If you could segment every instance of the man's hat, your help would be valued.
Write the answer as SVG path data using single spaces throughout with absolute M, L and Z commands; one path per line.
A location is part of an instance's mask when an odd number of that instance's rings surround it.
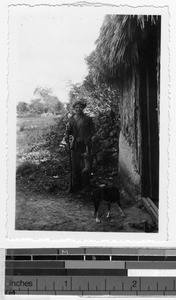
M 72 105 L 73 109 L 74 109 L 76 105 L 81 105 L 83 109 L 88 105 L 84 102 L 80 100 L 77 101 Z

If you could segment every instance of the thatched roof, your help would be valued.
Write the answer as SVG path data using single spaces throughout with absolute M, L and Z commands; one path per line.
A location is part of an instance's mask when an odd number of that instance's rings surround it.
M 92 66 L 92 70 L 99 82 L 105 78 L 110 80 L 117 77 L 121 78 L 124 73 L 128 73 L 136 68 L 138 64 L 139 58 L 138 46 L 141 41 L 145 39 L 149 26 L 156 26 L 158 20 L 158 16 L 148 16 L 140 15 L 136 16 L 126 15 L 106 15 L 102 26 L 100 31 L 100 35 L 96 43 L 97 44 L 96 49 L 89 57 L 89 62 Z

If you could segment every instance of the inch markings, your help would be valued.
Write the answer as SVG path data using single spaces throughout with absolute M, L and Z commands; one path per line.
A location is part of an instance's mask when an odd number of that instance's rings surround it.
M 168 294 L 176 295 L 176 292 L 173 285 L 175 278 L 170 278 L 170 280 L 167 278 L 157 278 L 157 282 L 155 278 L 144 278 L 140 277 L 131 279 L 127 278 L 123 279 L 122 277 L 118 278 L 111 278 L 107 277 L 101 278 L 97 276 L 93 278 L 89 276 L 80 279 L 77 275 L 69 278 L 63 278 L 59 280 L 57 277 L 50 277 L 44 281 L 43 278 L 35 278 L 36 285 L 33 279 L 31 285 L 29 286 L 24 281 L 18 277 L 13 279 L 7 287 L 7 279 L 6 282 L 6 294 L 15 294 L 19 293 L 34 294 L 40 294 L 46 291 L 49 292 L 57 294 L 57 292 L 63 292 L 63 295 L 72 294 L 72 292 L 82 292 L 83 294 L 89 292 L 96 292 L 107 293 L 107 291 L 110 295 L 112 291 L 117 294 L 121 292 L 129 294 L 130 292 L 135 293 L 139 295 L 142 293 L 146 295 L 149 294 L 158 295 L 156 294 L 170 295 Z

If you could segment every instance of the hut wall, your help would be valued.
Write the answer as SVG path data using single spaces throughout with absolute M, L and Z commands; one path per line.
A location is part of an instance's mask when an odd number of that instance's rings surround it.
M 139 79 L 137 75 L 133 74 L 131 81 L 126 82 L 125 86 L 121 90 L 120 94 L 121 112 L 121 129 L 119 141 L 119 174 L 124 186 L 128 192 L 132 195 L 137 196 L 140 192 L 141 187 L 140 178 L 140 147 L 141 135 L 139 109 Z

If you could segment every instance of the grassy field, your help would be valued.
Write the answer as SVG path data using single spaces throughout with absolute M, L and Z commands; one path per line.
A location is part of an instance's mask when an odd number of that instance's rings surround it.
M 68 162 L 67 155 L 61 155 L 61 150 L 59 146 L 61 140 L 64 134 L 63 129 L 60 133 L 58 129 L 57 131 L 58 117 L 49 116 L 44 118 L 38 117 L 18 118 L 17 121 L 17 184 L 17 190 L 21 190 L 22 186 L 26 183 L 31 182 L 31 189 L 39 192 L 54 191 L 57 187 L 59 188 L 66 185 L 66 180 L 62 181 L 63 173 L 66 175 L 68 174 Z M 58 184 L 58 179 L 60 179 Z
M 49 155 L 49 154 L 44 148 L 46 141 L 44 136 L 51 131 L 50 126 L 54 125 L 57 121 L 58 118 L 51 116 L 46 117 L 42 118 L 39 116 L 35 117 L 18 117 L 17 120 L 17 167 L 22 163 L 25 161 L 29 161 L 35 163 L 39 163 L 44 159 L 46 160 Z

